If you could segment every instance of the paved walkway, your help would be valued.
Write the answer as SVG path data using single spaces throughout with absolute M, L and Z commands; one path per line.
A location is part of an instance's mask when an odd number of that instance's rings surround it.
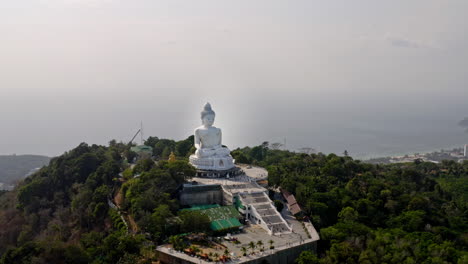
M 252 178 L 257 181 L 260 180 L 264 180 L 268 178 L 268 173 L 266 169 L 261 167 L 254 166 L 242 164 L 237 165 L 241 168 L 248 177 Z

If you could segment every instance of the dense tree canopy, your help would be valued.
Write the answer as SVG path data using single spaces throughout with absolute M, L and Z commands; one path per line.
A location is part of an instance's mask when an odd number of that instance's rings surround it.
M 185 161 L 179 160 L 174 162 L 160 161 L 157 164 L 150 160 L 152 165 L 145 167 L 140 176 L 127 181 L 122 187 L 125 198 L 125 203 L 122 209 L 131 212 L 138 224 L 148 232 L 153 235 L 154 239 L 159 241 L 165 238 L 169 235 L 178 232 L 177 228 L 170 228 L 171 220 L 175 215 L 179 208 L 178 203 L 174 196 L 175 192 L 179 185 L 189 178 L 195 176 L 195 169 Z M 142 161 L 144 164 L 148 161 Z M 138 163 L 134 169 L 137 169 Z
M 111 141 L 108 147 L 83 144 L 59 157 L 52 159 L 49 165 L 23 181 L 13 192 L 2 192 L 0 199 L 0 263 L 92 263 L 96 264 L 113 263 L 141 263 L 151 259 L 153 242 L 165 239 L 172 233 L 169 221 L 177 213 L 178 205 L 172 196 L 179 185 L 194 175 L 195 169 L 187 163 L 186 158 L 189 153 L 188 140 L 173 143 L 175 151 L 182 155 L 172 162 L 161 160 L 156 162 L 150 159 L 139 160 L 132 170 L 126 160 L 133 160 L 130 150 L 131 145 Z M 122 208 L 129 211 L 127 219 L 133 218 L 144 230 L 138 233 L 149 232 L 151 239 L 143 235 L 131 234 L 118 211 L 109 207 L 109 203 L 119 191 L 123 191 Z M 149 138 L 147 142 L 156 141 L 163 145 L 174 141 Z M 128 179 L 121 187 L 121 179 Z
M 150 137 L 145 143 L 153 147 L 155 159 L 141 159 L 132 167 L 125 160 L 131 155 L 129 145 L 111 141 L 108 147 L 83 144 L 59 157 L 52 159 L 49 165 L 26 179 L 13 191 L 0 193 L 0 263 L 144 263 L 155 260 L 154 245 L 171 239 L 177 241 L 176 233 L 208 230 L 208 219 L 200 214 L 180 211 L 175 195 L 179 186 L 195 174 L 195 169 L 186 160 L 193 151 L 193 138 L 177 141 Z M 385 165 L 366 164 L 346 156 L 295 153 L 279 150 L 278 146 L 265 142 L 258 146 L 234 150 L 232 154 L 238 162 L 255 164 L 266 167 L 269 173 L 269 184 L 273 189 L 280 187 L 294 194 L 307 217 L 311 219 L 321 236 L 317 253 L 303 252 L 296 263 L 468 263 L 468 203 L 468 162 L 461 164 L 451 161 L 436 164 L 419 161 L 412 163 Z M 109 201 L 119 203 L 120 211 L 109 207 Z M 167 157 L 173 151 L 177 158 L 168 163 Z
M 387 165 L 375 165 L 365 164 L 346 156 L 315 154 L 297 154 L 269 148 L 265 143 L 256 147 L 236 150 L 234 154 L 244 160 L 267 167 L 269 174 L 269 184 L 273 187 L 281 187 L 293 193 L 304 210 L 320 233 L 319 250 L 318 255 L 320 263 L 466 263 L 468 259 L 468 210 L 468 162 L 461 164 L 451 161 L 445 161 L 440 164 L 429 163 L 418 161 L 411 163 Z M 317 259 L 305 252 L 296 262 L 301 263 L 316 263 Z
M 156 158 L 161 159 L 167 159 L 172 151 L 178 156 L 181 157 L 187 157 L 195 152 L 194 141 L 194 136 L 189 136 L 186 140 L 176 141 L 168 139 L 160 139 L 156 137 L 150 137 L 145 141 L 145 145 L 153 147 L 153 154 Z

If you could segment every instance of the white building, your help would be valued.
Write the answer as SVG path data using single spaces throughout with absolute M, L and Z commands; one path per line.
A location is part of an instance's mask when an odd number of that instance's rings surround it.
M 260 226 L 271 235 L 287 234 L 292 232 L 292 228 L 285 220 L 280 213 L 276 209 L 273 203 L 267 195 L 267 190 L 259 185 L 255 182 L 242 182 L 234 184 L 223 184 L 222 186 L 224 194 L 224 204 L 237 204 L 240 212 L 251 224 L 261 225 Z

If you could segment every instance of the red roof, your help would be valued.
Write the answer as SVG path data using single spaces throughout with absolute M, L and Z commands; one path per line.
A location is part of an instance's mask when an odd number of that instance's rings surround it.
M 286 199 L 291 195 L 287 190 L 281 189 L 280 188 L 282 195 L 283 193 L 283 197 Z
M 297 203 L 289 207 L 290 210 L 293 215 L 295 215 L 301 212 L 302 211 L 298 204 Z
M 297 204 L 297 202 L 294 196 L 294 195 L 291 194 L 291 195 L 286 198 L 288 205 L 293 206 L 291 205 Z
M 301 212 L 302 211 L 296 200 L 294 195 L 283 189 L 281 189 L 283 196 L 286 200 L 288 205 L 288 207 L 292 214 L 295 215 Z

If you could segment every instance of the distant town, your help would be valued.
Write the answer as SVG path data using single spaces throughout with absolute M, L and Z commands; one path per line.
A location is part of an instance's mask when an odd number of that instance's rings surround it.
M 375 158 L 364 161 L 373 164 L 383 164 L 398 163 L 413 162 L 417 160 L 428 162 L 438 163 L 444 160 L 451 160 L 456 161 L 460 163 L 468 159 L 468 145 L 464 145 L 464 148 L 456 148 L 449 150 L 445 150 L 443 149 L 439 151 L 428 153 L 416 153 L 409 155 L 395 156 L 389 157 Z

